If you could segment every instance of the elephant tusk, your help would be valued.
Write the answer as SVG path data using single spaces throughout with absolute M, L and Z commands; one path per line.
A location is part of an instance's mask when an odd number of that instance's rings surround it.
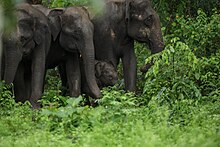
M 138 20 L 143 21 L 143 17 L 144 16 L 140 15 L 138 16 Z

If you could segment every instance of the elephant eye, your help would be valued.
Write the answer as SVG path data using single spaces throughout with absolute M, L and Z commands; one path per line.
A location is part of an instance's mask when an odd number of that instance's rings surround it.
M 144 21 L 144 22 L 147 27 L 151 27 L 153 23 L 153 15 L 151 15 L 147 17 Z

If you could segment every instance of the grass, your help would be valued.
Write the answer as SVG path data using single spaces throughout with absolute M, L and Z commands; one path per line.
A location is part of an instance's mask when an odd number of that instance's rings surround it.
M 109 147 L 115 146 L 126 147 L 144 147 L 148 146 L 177 147 L 193 147 L 197 146 L 204 147 L 216 147 L 220 146 L 220 130 L 219 125 L 220 123 L 219 102 L 202 104 L 202 102 L 196 106 L 189 103 L 189 105 L 183 105 L 184 109 L 188 109 L 188 111 L 175 111 L 164 105 L 160 105 L 156 102 L 149 103 L 149 106 L 135 106 L 132 102 L 128 103 L 128 99 L 136 99 L 132 94 L 124 96 L 124 93 L 114 91 L 108 96 L 103 98 L 102 102 L 100 102 L 100 106 L 93 108 L 86 106 L 81 106 L 82 98 L 72 99 L 67 100 L 68 105 L 59 108 L 51 107 L 45 107 L 39 111 L 31 110 L 29 104 L 16 104 L 12 99 L 4 100 L 7 101 L 0 109 L 0 147 L 9 147 L 14 146 L 18 147 L 41 146 L 57 146 L 104 147 L 102 146 Z M 123 100 L 119 101 L 114 98 L 116 96 L 124 98 Z

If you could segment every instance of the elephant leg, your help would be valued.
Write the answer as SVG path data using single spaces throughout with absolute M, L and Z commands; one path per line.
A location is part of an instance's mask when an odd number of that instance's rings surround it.
M 67 95 L 68 91 L 67 77 L 66 68 L 66 63 L 61 63 L 58 67 L 59 73 L 61 78 L 62 86 L 62 95 L 65 96 Z
M 32 59 L 31 72 L 31 92 L 30 101 L 34 109 L 35 108 L 40 108 L 40 104 L 38 102 L 42 94 L 43 90 L 43 86 L 45 70 L 45 59 L 46 57 L 45 52 L 45 48 L 44 48 L 41 46 L 38 47 L 40 48 L 36 48 L 33 52 L 33 56 L 34 55 Z
M 0 59 L 1 60 L 0 63 L 1 61 L 0 66 L 0 80 L 1 82 L 4 78 L 5 64 L 5 60 L 3 54 Z
M 17 69 L 17 70 L 14 81 L 14 85 L 15 99 L 16 102 L 24 102 L 30 98 L 27 95 L 27 90 L 25 85 L 24 72 L 24 65 L 21 63 L 20 63 Z
M 70 96 L 74 97 L 78 97 L 81 93 L 81 76 L 79 64 L 79 55 L 76 53 L 68 55 L 67 54 L 66 69 L 66 73 L 68 85 L 69 86 Z
M 125 89 L 126 91 L 135 92 L 136 88 L 137 71 L 137 63 L 135 54 L 133 49 L 129 48 L 129 50 L 127 50 L 122 58 L 123 68 L 123 72 L 125 84 Z
M 30 100 L 31 92 L 31 88 L 32 87 L 31 83 L 32 85 L 31 80 L 32 80 L 31 73 L 26 73 L 25 76 L 25 82 L 26 94 L 27 100 Z

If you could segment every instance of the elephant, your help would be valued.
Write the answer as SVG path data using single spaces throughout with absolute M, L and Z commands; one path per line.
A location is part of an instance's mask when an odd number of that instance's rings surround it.
M 118 79 L 117 71 L 114 67 L 112 63 L 108 61 L 101 61 L 95 60 L 95 74 L 97 83 L 100 88 L 106 87 L 109 86 L 113 86 L 117 83 Z M 83 92 L 86 91 L 84 87 L 86 86 L 83 85 L 82 88 Z M 84 81 L 85 78 L 82 78 L 83 84 L 87 84 Z M 82 73 L 83 77 L 85 77 L 85 72 Z M 82 65 L 81 67 L 83 67 Z M 82 70 L 83 72 L 83 69 Z
M 118 77 L 117 72 L 112 63 L 108 61 L 101 61 L 95 60 L 95 71 L 96 81 L 100 89 L 101 88 L 109 86 L 114 86 L 118 81 Z M 81 90 L 83 94 L 87 94 L 87 95 L 91 96 L 91 91 L 85 79 L 85 72 L 83 67 L 84 67 L 82 60 L 80 60 L 81 79 Z M 62 86 L 64 87 L 63 94 L 64 95 L 66 95 L 67 91 L 65 90 L 68 89 L 68 81 L 66 77 L 67 72 L 65 67 L 66 66 L 62 64 L 58 67 L 60 75 L 62 79 Z
M 47 69 L 56 67 L 61 63 L 65 65 L 67 76 L 68 83 L 70 91 L 70 96 L 76 97 L 81 94 L 81 78 L 79 58 L 81 57 L 83 61 L 85 74 L 85 79 L 88 84 L 88 86 L 91 91 L 91 96 L 94 98 L 101 98 L 101 93 L 95 79 L 95 71 L 94 67 L 95 61 L 95 57 L 93 39 L 93 34 L 94 28 L 92 23 L 90 20 L 87 10 L 82 7 L 75 7 L 61 8 L 49 9 L 41 5 L 32 5 L 36 8 L 44 13 L 48 18 L 50 22 L 52 31 L 52 38 L 51 47 L 47 57 L 46 64 Z
M 33 107 L 34 108 L 39 108 L 40 104 L 37 102 L 40 98 L 42 94 L 43 81 L 44 77 L 46 60 L 46 56 L 49 51 L 51 39 L 51 33 L 48 20 L 46 16 L 41 12 L 27 3 L 17 4 L 15 9 L 17 21 L 16 29 L 9 34 L 9 36 L 4 35 L 3 44 L 3 64 L 1 67 L 1 71 L 3 70 L 2 78 L 6 84 L 15 83 L 14 88 L 16 100 L 19 101 L 29 100 Z
M 152 7 L 150 0 L 105 0 L 103 11 L 100 13 L 94 14 L 92 20 L 94 27 L 94 35 L 95 57 L 98 60 L 108 60 L 112 62 L 116 68 L 119 63 L 120 59 L 122 60 L 123 72 L 125 84 L 125 90 L 127 91 L 136 92 L 137 66 L 136 56 L 134 50 L 134 42 L 135 40 L 142 43 L 147 43 L 150 49 L 152 54 L 153 54 L 163 51 L 164 46 L 161 29 L 159 16 Z

